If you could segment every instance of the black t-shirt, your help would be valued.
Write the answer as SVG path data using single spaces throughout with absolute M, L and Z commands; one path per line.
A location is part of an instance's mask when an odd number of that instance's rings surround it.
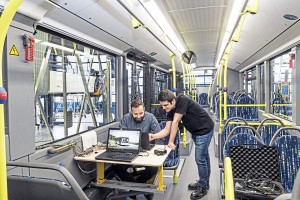
M 200 104 L 188 97 L 183 95 L 179 95 L 176 99 L 176 103 L 175 108 L 168 113 L 167 114 L 167 120 L 169 121 L 173 121 L 173 118 L 176 112 L 183 115 L 182 120 L 183 124 L 188 131 L 193 134 L 198 135 L 204 135 L 211 131 L 214 127 L 214 123 L 210 117 L 207 113 L 200 105 Z

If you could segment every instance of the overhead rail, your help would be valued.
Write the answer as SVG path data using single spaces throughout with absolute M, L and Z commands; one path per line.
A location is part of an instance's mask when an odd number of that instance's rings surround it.
M 123 0 L 117 0 L 117 1 L 124 9 L 128 11 L 130 15 L 136 19 L 141 25 L 144 28 L 155 38 L 173 54 L 174 54 L 175 57 L 175 53 L 160 39 L 142 22 L 127 6 L 121 1 Z
M 12 0 L 7 3 L 7 4 L 0 18 L 0 25 L 1 29 L 0 34 L 0 88 L 4 87 L 3 86 L 3 73 L 2 75 L 3 67 L 2 68 L 3 61 L 3 54 L 4 44 L 7 32 L 10 24 L 17 10 L 23 1 L 24 0 Z M 4 111 L 4 105 L 0 103 L 0 192 L 0 198 L 1 200 L 5 200 L 8 198 L 7 187 L 6 163 L 6 157 L 5 136 L 5 132 Z
M 221 132 L 222 118 L 226 121 L 228 116 L 227 109 L 227 94 L 228 90 L 227 85 L 227 75 L 228 61 L 231 53 L 232 47 L 234 42 L 238 42 L 240 37 L 240 33 L 245 20 L 246 16 L 248 13 L 252 14 L 256 14 L 258 10 L 258 0 L 249 0 L 246 5 L 246 6 L 241 14 L 238 24 L 235 28 L 231 37 L 226 46 L 220 61 L 219 74 L 218 87 L 219 85 L 219 119 L 220 125 L 219 132 Z M 222 72 L 223 73 L 224 73 L 223 77 L 224 77 L 222 81 Z M 223 107 L 223 98 L 224 100 L 224 105 Z M 224 110 L 223 114 L 222 112 L 224 106 Z M 223 86 L 222 88 L 222 83 L 223 81 Z

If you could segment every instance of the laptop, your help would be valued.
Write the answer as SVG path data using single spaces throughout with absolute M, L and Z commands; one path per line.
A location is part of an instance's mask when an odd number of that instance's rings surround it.
M 139 153 L 139 149 L 141 141 L 141 130 L 139 129 L 135 129 L 115 128 L 109 128 L 107 142 L 106 151 L 96 156 L 95 159 L 100 160 L 110 160 L 115 161 L 130 162 L 137 157 Z
M 142 132 L 141 135 L 141 150 L 143 150 L 150 151 L 155 145 L 156 144 L 151 144 L 149 140 L 149 134 L 144 132 Z

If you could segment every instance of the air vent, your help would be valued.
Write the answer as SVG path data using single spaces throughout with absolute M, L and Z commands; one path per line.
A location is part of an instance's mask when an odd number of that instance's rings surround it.
M 296 20 L 299 18 L 297 16 L 289 14 L 287 14 L 283 16 L 285 19 L 292 20 Z
M 149 53 L 149 56 L 153 56 L 157 54 L 156 52 L 153 52 Z

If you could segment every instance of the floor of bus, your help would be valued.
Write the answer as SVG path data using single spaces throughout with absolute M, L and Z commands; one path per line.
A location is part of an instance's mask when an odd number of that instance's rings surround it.
M 194 182 L 198 179 L 198 172 L 196 164 L 194 159 L 194 155 L 195 145 L 193 145 L 192 150 L 190 156 L 181 156 L 182 159 L 185 159 L 185 161 L 178 180 L 178 184 L 174 186 L 172 177 L 164 178 L 164 184 L 166 185 L 167 189 L 165 192 L 163 199 L 170 200 L 186 200 L 190 199 L 190 195 L 192 191 L 188 191 L 187 187 L 189 183 Z M 209 149 L 211 164 L 210 188 L 207 195 L 200 200 L 216 200 L 221 199 L 220 194 L 220 174 L 218 164 L 218 160 L 215 156 L 214 147 L 215 142 L 213 138 L 212 140 Z M 145 200 L 145 198 L 142 194 L 136 197 L 139 200 Z M 165 174 L 172 174 L 171 172 L 165 171 Z M 158 195 L 154 195 L 154 200 L 157 199 Z M 127 200 L 131 200 L 128 197 Z

